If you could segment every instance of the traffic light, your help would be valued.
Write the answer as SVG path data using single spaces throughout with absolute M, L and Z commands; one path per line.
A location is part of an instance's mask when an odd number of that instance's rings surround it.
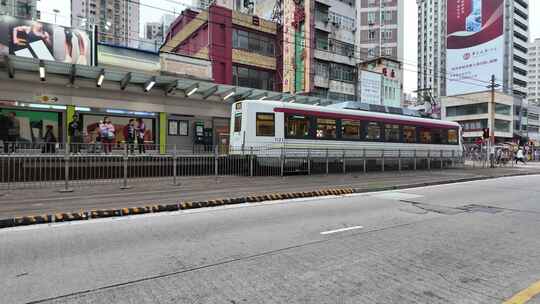
M 483 128 L 483 137 L 484 139 L 488 139 L 490 136 L 490 129 L 488 128 Z

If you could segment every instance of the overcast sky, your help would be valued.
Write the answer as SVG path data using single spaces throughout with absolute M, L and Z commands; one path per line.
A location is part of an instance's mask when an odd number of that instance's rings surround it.
M 405 40 L 404 68 L 405 72 L 404 87 L 405 92 L 411 92 L 416 89 L 417 79 L 416 73 L 417 51 L 417 9 L 416 0 L 403 0 L 405 3 Z M 163 14 L 183 11 L 186 5 L 192 5 L 191 0 L 140 0 L 141 4 L 140 20 L 141 36 L 144 31 L 143 28 L 146 22 L 160 21 Z M 44 21 L 54 23 L 55 17 L 54 9 L 58 9 L 60 12 L 56 14 L 56 23 L 66 25 L 70 24 L 70 4 L 71 0 L 41 0 L 38 5 L 41 9 Z M 530 9 L 530 39 L 540 38 L 540 0 L 529 1 Z

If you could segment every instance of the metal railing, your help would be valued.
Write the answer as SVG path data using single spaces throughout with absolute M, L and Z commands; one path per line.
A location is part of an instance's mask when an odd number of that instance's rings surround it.
M 127 144 L 97 147 L 93 145 L 54 144 L 28 145 L 18 144 L 8 144 L 7 153 L 0 154 L 0 192 L 7 190 L 43 187 L 59 188 L 63 191 L 70 191 L 79 186 L 83 186 L 115 183 L 124 189 L 135 183 L 154 181 L 176 185 L 182 184 L 182 179 L 197 176 L 219 177 L 228 176 L 282 176 L 296 174 L 328 174 L 396 170 L 440 169 L 461 166 L 468 161 L 469 156 L 454 150 L 430 150 L 346 149 L 297 148 L 288 146 L 234 148 L 225 146 L 200 146 L 190 149 L 179 149 L 175 146 L 168 146 L 161 150 L 159 146 L 147 145 L 143 147 Z

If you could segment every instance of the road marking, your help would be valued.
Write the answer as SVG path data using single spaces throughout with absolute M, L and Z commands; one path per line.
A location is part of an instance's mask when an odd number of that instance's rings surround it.
M 522 304 L 526 303 L 534 297 L 540 294 L 540 281 L 538 281 L 515 295 L 511 298 L 504 302 L 502 303 L 505 304 Z
M 362 229 L 364 227 L 362 226 L 355 226 L 351 227 L 344 228 L 333 230 L 321 232 L 320 234 L 323 235 L 331 234 L 341 232 L 352 230 L 358 229 Z

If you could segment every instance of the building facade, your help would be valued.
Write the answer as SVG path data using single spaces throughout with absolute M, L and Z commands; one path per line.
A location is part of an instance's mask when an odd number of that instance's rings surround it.
M 403 80 L 402 65 L 400 61 L 383 57 L 359 63 L 358 68 L 357 100 L 371 104 L 377 104 L 385 106 L 398 107 L 404 106 L 403 101 L 402 86 Z
M 527 84 L 528 90 L 528 100 L 530 105 L 535 105 L 540 106 L 540 38 L 537 38 L 535 41 L 530 43 L 528 53 L 528 80 Z
M 99 32 L 99 42 L 103 43 L 135 48 L 139 48 L 139 23 L 140 17 L 139 6 L 139 2 L 134 1 L 114 0 L 88 0 L 84 1 L 72 1 L 72 27 L 77 28 L 85 27 L 91 25 L 96 25 Z
M 418 56 L 417 60 L 418 66 L 418 78 L 417 85 L 418 89 L 431 90 L 431 94 L 438 97 L 446 95 L 446 20 L 446 1 L 440 0 L 417 0 L 418 12 Z M 419 94 L 419 100 L 423 95 Z
M 7 15 L 14 16 L 19 18 L 28 19 L 40 19 L 40 15 L 37 9 L 37 0 L 4 0 L 0 2 L 0 15 Z
M 213 5 L 204 11 L 184 10 L 172 25 L 161 49 L 161 53 L 175 53 L 210 61 L 212 65 L 212 76 L 215 83 L 232 85 L 274 91 L 281 91 L 282 76 L 281 49 L 278 27 L 276 23 L 265 20 L 253 15 L 246 14 L 223 7 Z
M 441 97 L 441 116 L 443 120 L 446 120 L 458 122 L 463 128 L 463 138 L 465 143 L 474 143 L 478 138 L 482 136 L 484 128 L 490 128 L 493 114 L 495 118 L 494 124 L 495 128 L 494 131 L 496 142 L 502 142 L 511 141 L 516 138 L 522 138 L 527 136 L 527 104 L 523 102 L 523 99 L 515 95 L 496 92 L 495 99 L 495 108 L 491 100 L 491 91 L 451 96 Z
M 442 0 L 417 0 L 418 10 L 418 88 L 425 89 L 431 89 L 431 93 L 436 100 L 447 94 L 446 80 L 450 72 L 446 70 L 447 62 L 447 2 Z M 498 81 L 504 93 L 526 96 L 527 78 L 527 55 L 529 31 L 529 0 L 504 0 L 504 44 L 502 68 L 503 72 L 503 79 Z M 482 91 L 481 85 L 489 81 L 489 74 L 483 79 L 472 79 L 477 85 L 475 90 Z

